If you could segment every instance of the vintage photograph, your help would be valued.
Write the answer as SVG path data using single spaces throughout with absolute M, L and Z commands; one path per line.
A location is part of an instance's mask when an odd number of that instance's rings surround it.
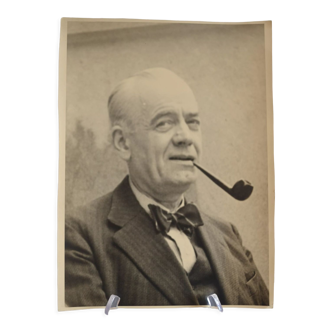
M 60 152 L 58 246 L 59 311 L 77 308 L 105 307 L 112 294 L 120 297 L 120 306 L 205 306 L 209 295 L 216 294 L 222 305 L 234 306 L 273 307 L 274 239 L 274 193 L 271 56 L 271 22 L 236 23 L 232 24 L 127 20 L 68 19 L 62 19 L 61 30 L 59 93 Z

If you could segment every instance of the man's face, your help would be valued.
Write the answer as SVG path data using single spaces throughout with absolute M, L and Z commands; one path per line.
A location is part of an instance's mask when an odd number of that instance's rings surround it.
M 131 177 L 136 185 L 151 195 L 156 196 L 172 193 L 183 192 L 196 180 L 197 171 L 193 165 L 193 161 L 197 161 L 201 152 L 201 131 L 197 103 L 189 87 L 180 80 L 169 82 L 159 82 L 151 81 L 139 86 L 140 101 L 142 105 L 142 111 L 135 127 L 135 131 L 130 134 L 130 145 L 131 155 L 129 166 Z

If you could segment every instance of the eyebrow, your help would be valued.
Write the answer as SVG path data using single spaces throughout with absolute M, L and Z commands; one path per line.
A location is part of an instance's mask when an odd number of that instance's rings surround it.
M 151 124 L 153 124 L 161 118 L 167 116 L 172 116 L 177 115 L 177 112 L 168 110 L 165 110 L 160 112 L 153 117 L 150 123 Z M 197 112 L 190 112 L 192 113 L 187 113 L 185 116 L 185 118 L 188 118 L 199 117 L 199 113 Z

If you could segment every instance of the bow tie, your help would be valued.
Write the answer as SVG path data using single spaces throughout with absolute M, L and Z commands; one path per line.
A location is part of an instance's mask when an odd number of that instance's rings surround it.
M 156 229 L 160 232 L 168 233 L 173 223 L 179 228 L 184 231 L 187 235 L 191 236 L 193 232 L 193 229 L 203 225 L 203 221 L 197 208 L 194 204 L 190 203 L 184 206 L 174 213 L 169 213 L 158 206 L 150 204 L 148 206 L 151 212 L 152 217 L 155 222 Z

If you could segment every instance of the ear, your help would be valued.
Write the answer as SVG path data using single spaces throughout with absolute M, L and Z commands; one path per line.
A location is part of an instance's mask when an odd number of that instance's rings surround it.
M 130 143 L 130 141 L 126 134 L 125 130 L 121 127 L 121 126 L 117 125 L 112 128 L 112 133 L 111 131 L 112 137 L 112 141 L 115 148 L 122 159 L 126 161 L 129 161 L 131 156 Z

